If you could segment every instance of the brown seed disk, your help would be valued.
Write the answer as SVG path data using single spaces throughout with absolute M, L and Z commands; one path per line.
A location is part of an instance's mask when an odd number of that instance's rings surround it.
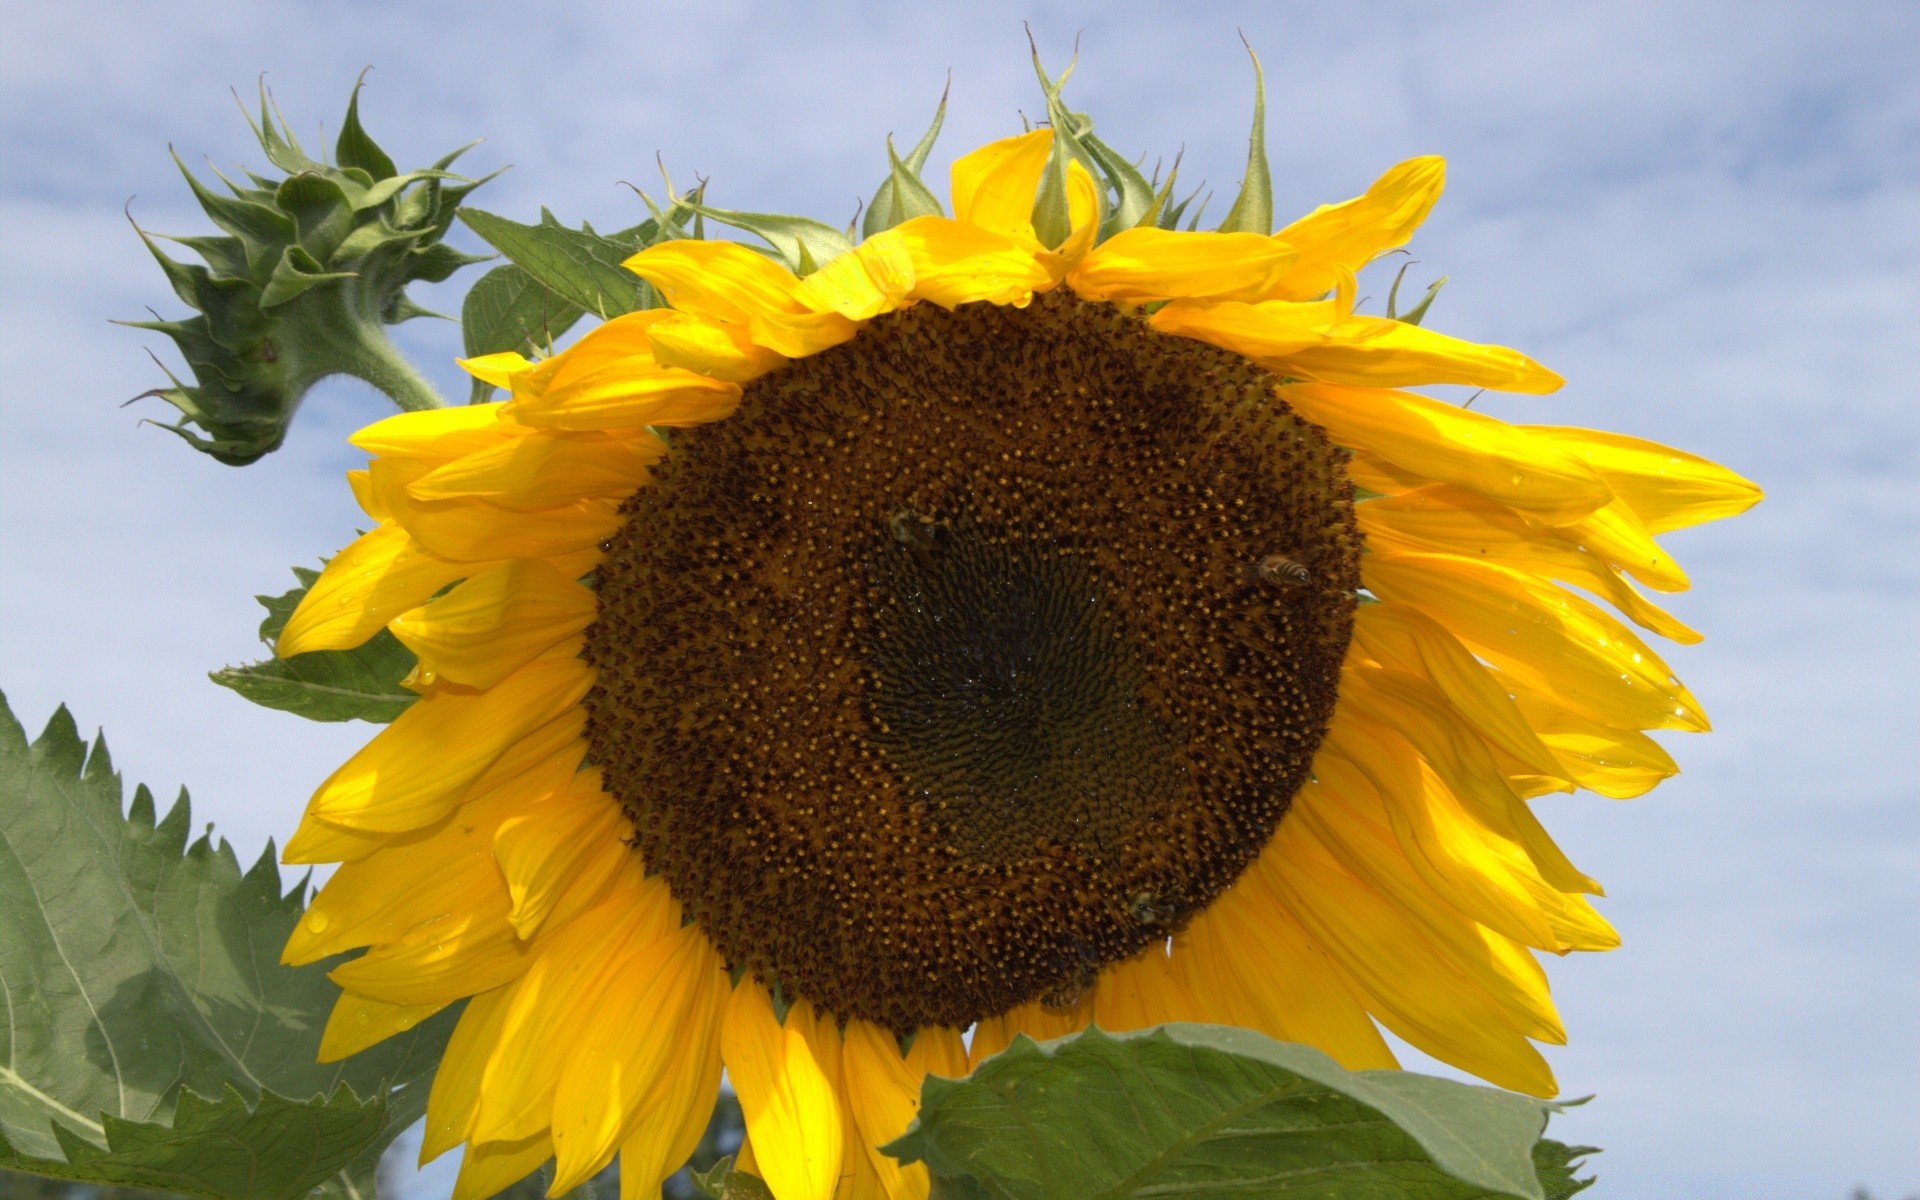
M 1026 308 L 921 306 L 873 320 L 855 339 L 751 383 L 735 417 L 679 433 L 652 486 L 633 495 L 598 578 L 600 612 L 586 643 L 600 680 L 588 699 L 591 753 L 635 825 L 637 846 L 727 960 L 841 1018 L 864 1018 L 903 1033 L 926 1024 L 962 1027 L 1031 999 L 1065 995 L 1094 972 L 1172 934 L 1234 883 L 1284 815 L 1326 730 L 1351 629 L 1360 545 L 1342 453 L 1274 396 L 1270 373 L 1217 347 L 1161 335 L 1112 307 L 1053 292 Z M 1299 568 L 1279 587 L 1257 568 L 1274 555 Z

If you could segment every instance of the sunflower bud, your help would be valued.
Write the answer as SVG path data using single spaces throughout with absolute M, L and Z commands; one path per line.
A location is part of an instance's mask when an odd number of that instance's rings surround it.
M 206 265 L 170 259 L 145 231 L 136 229 L 194 316 L 125 324 L 171 336 L 193 375 L 192 385 L 168 372 L 171 386 L 147 392 L 176 406 L 184 420 L 166 427 L 195 447 L 230 465 L 245 465 L 278 448 L 306 391 L 322 378 L 341 373 L 363 379 L 407 409 L 434 408 L 443 402 L 389 341 L 384 326 L 431 313 L 410 301 L 404 290 L 413 281 L 438 282 L 478 259 L 442 242 L 460 202 L 481 183 L 447 171 L 464 146 L 425 169 L 401 174 L 359 123 L 356 83 L 330 164 L 309 159 L 262 89 L 260 119 L 252 128 L 270 162 L 286 174 L 281 180 L 248 173 L 250 187 L 219 177 L 227 194 L 207 187 L 181 164 L 182 173 L 221 236 L 163 237 L 195 252 Z

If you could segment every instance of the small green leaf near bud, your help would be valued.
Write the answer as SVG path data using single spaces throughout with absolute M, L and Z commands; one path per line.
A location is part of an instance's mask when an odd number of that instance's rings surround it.
M 359 646 L 344 650 L 323 650 L 229 667 L 210 673 L 211 680 L 260 705 L 320 721 L 333 722 L 356 719 L 377 723 L 391 722 L 418 698 L 400 684 L 415 666 L 417 657 L 384 628 Z M 294 568 L 301 586 L 277 597 L 255 597 L 268 611 L 258 631 L 262 641 L 274 647 L 288 619 L 319 574 L 313 570 Z
M 944 90 L 930 126 L 904 159 L 898 156 L 889 137 L 887 146 L 890 169 L 888 177 L 880 184 L 867 208 L 861 224 L 862 237 L 869 237 L 910 219 L 931 215 L 944 215 L 944 210 L 935 194 L 922 180 L 920 174 L 944 123 L 948 99 L 948 90 Z

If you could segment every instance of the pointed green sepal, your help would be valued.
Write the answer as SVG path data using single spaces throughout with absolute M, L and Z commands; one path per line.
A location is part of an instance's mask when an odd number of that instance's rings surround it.
M 868 237 L 919 216 L 944 216 L 944 209 L 933 192 L 923 181 L 920 174 L 944 123 L 950 86 L 950 78 L 930 126 L 904 159 L 897 156 L 890 136 L 887 145 L 890 173 L 877 189 L 861 223 L 862 237 Z
M 1247 49 L 1254 68 L 1256 87 L 1254 111 L 1246 173 L 1241 189 L 1219 230 L 1223 232 L 1251 232 L 1269 236 L 1273 230 L 1273 207 L 1271 174 L 1266 151 L 1264 74 L 1258 57 L 1249 45 Z
M 852 249 L 852 243 L 842 232 L 815 219 L 799 216 L 737 211 L 710 207 L 696 200 L 673 198 L 698 215 L 754 234 L 766 240 L 790 269 L 802 276 Z
M 1409 262 L 1401 266 L 1390 289 L 1386 305 L 1386 317 L 1413 325 L 1420 325 L 1442 287 L 1448 282 L 1449 277 L 1443 275 L 1430 284 L 1420 301 L 1403 315 L 1397 311 L 1398 293 L 1406 272 L 1413 263 Z
M 343 168 L 357 168 L 366 172 L 375 182 L 387 179 L 397 174 L 395 163 L 365 130 L 359 119 L 358 98 L 363 87 L 366 74 L 364 70 L 356 81 L 335 147 L 335 155 L 338 165 Z

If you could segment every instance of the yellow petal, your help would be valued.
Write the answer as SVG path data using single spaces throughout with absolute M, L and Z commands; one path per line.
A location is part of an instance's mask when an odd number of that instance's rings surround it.
M 723 1054 L 729 1076 L 739 1096 L 759 1171 L 779 1200 L 831 1200 L 842 1169 L 843 1137 L 839 1100 L 798 1023 L 786 1027 L 776 1020 L 765 988 L 749 974 L 734 988 L 728 1004 L 722 1034 Z
M 1548 1097 L 1558 1089 L 1541 1054 L 1508 1022 L 1491 998 L 1456 969 L 1398 907 L 1352 877 L 1298 828 L 1283 822 L 1265 854 L 1252 871 L 1348 972 L 1369 999 L 1369 1008 L 1393 1032 L 1431 1055 L 1502 1087 Z
M 851 252 L 837 257 L 800 282 L 793 295 L 797 301 L 816 312 L 833 312 L 851 320 L 863 321 L 898 308 L 910 294 L 915 282 L 913 256 L 906 240 L 896 231 L 889 229 L 867 239 Z
M 566 789 L 574 763 L 556 755 L 543 768 L 462 806 L 459 818 L 397 836 L 362 860 L 346 864 L 321 888 L 289 938 L 281 961 L 298 965 L 364 945 L 397 940 L 427 922 L 442 922 L 496 901 L 504 888 L 492 852 L 494 836 L 503 821 Z
M 795 313 L 757 313 L 747 327 L 754 342 L 789 358 L 805 357 L 852 339 L 861 326 L 837 313 L 804 311 Z
M 1656 534 L 1738 514 L 1755 505 L 1765 495 L 1756 484 L 1706 459 L 1657 443 L 1610 432 L 1555 426 L 1527 426 L 1528 430 L 1555 442 L 1601 475 L 1650 532 Z
M 1527 523 L 1512 510 L 1464 490 L 1442 485 L 1363 504 L 1355 511 L 1370 545 L 1463 555 L 1581 587 L 1606 598 L 1627 617 L 1648 630 L 1685 644 L 1697 643 L 1702 636 L 1641 595 L 1603 559 L 1552 528 Z
M 1174 942 L 1172 959 L 1190 991 L 1206 1007 L 1212 1020 L 1249 1027 L 1276 1039 L 1313 1045 L 1350 1070 L 1395 1068 L 1396 1061 L 1357 996 L 1325 952 L 1286 910 L 1244 879 L 1198 916 Z
M 531 427 L 571 430 L 593 430 L 639 426 L 687 427 L 711 422 L 731 415 L 739 402 L 740 386 L 680 368 L 657 366 L 630 370 L 617 365 L 588 375 L 555 397 L 513 401 L 515 419 Z
M 473 694 L 447 693 L 426 697 L 413 705 L 323 783 L 310 802 L 310 813 L 350 828 L 391 831 L 418 828 L 445 815 L 474 781 L 519 737 L 577 704 L 593 681 L 593 671 L 577 658 L 577 646 L 567 643 L 537 658 L 496 688 Z
M 912 298 L 927 300 L 949 309 L 968 302 L 985 302 L 1020 307 L 1029 303 L 1035 291 L 1046 288 L 1053 279 L 1036 258 L 1033 248 L 1011 238 L 965 223 L 933 215 L 906 221 L 894 229 L 908 248 L 915 275 Z
M 1300 836 L 1310 839 L 1349 874 L 1398 907 L 1461 974 L 1482 990 L 1503 1012 L 1508 1025 L 1536 1039 L 1564 1045 L 1566 1033 L 1548 993 L 1546 976 L 1532 956 L 1515 943 L 1452 908 L 1425 883 L 1403 855 L 1394 834 L 1383 822 L 1367 819 L 1316 783 L 1307 785 L 1297 797 L 1287 819 L 1301 822 Z
M 688 313 L 676 312 L 651 326 L 648 331 L 653 354 L 661 365 L 689 370 L 721 381 L 741 383 L 757 378 L 785 362 L 785 356 L 754 343 L 747 326 L 723 323 Z
M 878 1148 L 902 1135 L 917 1112 L 924 1073 L 904 1057 L 893 1034 L 863 1020 L 853 1020 L 846 1027 L 843 1049 L 845 1086 L 848 1100 L 868 1159 L 892 1200 L 926 1200 L 931 1185 L 924 1163 L 905 1166 Z
M 739 243 L 690 239 L 665 242 L 647 248 L 627 259 L 623 266 L 651 282 L 674 309 L 742 326 L 751 324 L 753 316 L 771 313 L 793 313 L 801 310 L 793 295 L 801 281 L 783 266 Z
M 1553 527 L 1557 535 L 1599 556 L 1648 587 L 1663 592 L 1685 591 L 1691 586 L 1688 576 L 1672 558 L 1656 544 L 1642 522 L 1624 502 L 1617 498 L 1578 521 Z
M 690 925 L 632 953 L 616 970 L 594 1009 L 576 1029 L 576 1038 L 556 1081 L 552 1130 L 557 1162 L 551 1190 L 563 1195 L 605 1166 L 654 1093 L 665 1089 L 667 1074 L 683 1066 L 688 1048 L 698 1045 L 726 993 L 726 975 L 699 927 Z
M 577 500 L 560 506 L 523 512 L 477 499 L 424 501 L 413 498 L 406 489 L 417 479 L 395 460 L 381 459 L 372 466 L 373 487 L 397 523 L 424 549 L 442 559 L 472 564 L 506 559 L 562 556 L 593 547 L 619 527 L 619 497 L 599 497 Z
M 1445 160 L 1437 155 L 1408 159 L 1385 172 L 1360 197 L 1320 208 L 1284 227 L 1274 237 L 1299 249 L 1298 261 L 1273 294 L 1276 299 L 1307 300 L 1334 289 L 1341 273 L 1353 273 L 1383 253 L 1406 244 L 1438 198 L 1444 185 Z
M 1444 697 L 1431 684 L 1410 675 L 1373 668 L 1348 669 L 1342 673 L 1342 691 L 1359 711 L 1402 733 L 1483 827 L 1524 847 L 1545 881 L 1563 892 L 1601 893 L 1598 884 L 1570 864 L 1540 825 L 1529 807 L 1512 789 L 1485 742 L 1461 723 Z
M 1024 242 L 1035 240 L 1031 220 L 1038 187 L 1052 148 L 1052 130 L 1042 128 L 987 144 L 954 161 L 951 171 L 951 194 L 954 220 Z
M 288 621 L 275 647 L 281 658 L 324 649 L 345 649 L 360 645 L 396 616 L 425 602 L 448 584 L 473 572 L 477 565 L 442 558 L 424 549 L 399 525 L 383 524 L 360 536 L 330 560 Z
M 585 630 L 598 611 L 594 593 L 541 559 L 521 559 L 482 570 L 438 598 L 393 620 L 389 626 L 395 636 L 418 656 L 423 670 L 437 680 L 477 689 L 490 688 L 542 652 Z
M 445 464 L 407 486 L 407 492 L 417 500 L 432 502 L 476 497 L 517 511 L 559 507 L 585 497 L 624 498 L 649 481 L 648 467 L 666 454 L 665 443 L 644 430 L 621 436 L 544 432 L 506 442 Z
M 1568 920 L 1560 919 L 1569 906 L 1565 896 L 1543 879 L 1524 847 L 1512 836 L 1481 821 L 1476 810 L 1463 803 L 1406 739 L 1390 728 L 1375 723 L 1350 707 L 1341 714 L 1344 723 L 1330 734 L 1314 767 L 1327 784 L 1322 795 L 1338 800 L 1335 806 L 1358 821 L 1378 812 L 1394 834 L 1404 856 L 1424 882 L 1454 909 L 1519 943 L 1559 953 L 1575 947 Z
M 331 1012 L 316 1057 L 322 1063 L 338 1061 L 407 1030 L 444 1008 L 446 1004 L 396 1005 L 342 991 Z
M 1120 231 L 1092 250 L 1067 276 L 1067 283 L 1083 298 L 1129 304 L 1182 298 L 1249 301 L 1269 292 L 1295 259 L 1295 250 L 1284 242 L 1250 233 L 1182 232 L 1142 227 Z
M 482 1074 L 499 1036 L 506 1012 L 511 987 L 502 987 L 474 996 L 463 1010 L 434 1075 L 426 1111 L 419 1162 L 422 1166 L 468 1138 L 478 1101 Z
M 522 1140 L 469 1145 L 463 1158 L 451 1200 L 487 1200 L 528 1175 L 552 1156 L 552 1146 L 547 1134 L 543 1131 Z
M 1038 251 L 1036 259 L 1047 273 L 1050 286 L 1059 282 L 1091 251 L 1097 235 L 1101 212 L 1102 191 L 1089 172 L 1077 161 L 1069 160 L 1067 174 L 1067 195 L 1069 231 L 1058 247 Z
M 513 351 L 505 351 L 454 360 L 460 367 L 476 378 L 500 388 L 511 389 L 513 376 L 532 368 L 535 364 L 520 353 Z
M 1278 370 L 1291 356 L 1327 341 L 1327 330 L 1339 317 L 1334 303 L 1326 301 L 1249 303 L 1227 300 L 1188 301 L 1174 300 L 1149 317 L 1149 325 L 1158 331 L 1214 344 Z
M 709 964 L 718 977 L 711 996 L 695 1027 L 682 1033 L 679 1064 L 669 1070 L 661 1090 L 654 1095 L 619 1151 L 623 1200 L 655 1200 L 662 1182 L 685 1164 L 701 1142 L 715 1109 L 722 1073 L 720 1030 L 728 988 L 723 966 L 716 958 Z
M 1561 774 L 1557 760 L 1538 738 L 1493 672 L 1483 665 L 1445 629 L 1418 610 L 1393 601 L 1361 606 L 1355 617 L 1354 641 L 1388 667 L 1427 677 L 1488 742 L 1542 775 Z
M 349 437 L 349 442 L 375 456 L 430 460 L 455 458 L 521 435 L 525 432 L 502 420 L 503 405 L 497 402 L 400 413 L 364 427 Z
M 397 1004 L 443 1004 L 505 984 L 525 973 L 532 959 L 528 947 L 516 938 L 506 921 L 507 905 L 505 895 L 497 892 L 463 912 L 422 927 L 394 941 L 384 943 L 328 972 L 328 977 L 349 991 Z
M 1205 1020 L 1206 1009 L 1194 998 L 1173 966 L 1163 943 L 1153 943 L 1137 954 L 1103 969 L 1094 990 L 1094 1023 L 1108 1031 L 1126 1031 L 1174 1021 Z
M 477 1142 L 518 1139 L 551 1127 L 553 1092 L 566 1057 L 577 1044 L 580 1024 L 594 1011 L 620 963 L 634 947 L 650 945 L 680 927 L 680 911 L 662 878 L 646 879 L 636 863 L 603 901 L 577 918 L 542 932 L 535 960 L 510 991 L 495 1048 L 484 1069 L 470 1138 Z
M 1624 799 L 1641 795 L 1680 770 L 1672 758 L 1655 740 L 1635 730 L 1614 728 L 1581 717 L 1524 691 L 1516 697 L 1518 705 L 1579 785 L 1609 798 Z
M 583 885 L 592 890 L 605 885 L 633 852 L 625 842 L 633 835 L 616 802 L 602 790 L 598 768 L 574 774 L 570 784 L 545 802 L 502 820 L 493 839 L 493 850 L 511 902 L 509 920 L 521 938 L 532 938 L 568 886 Z
M 1336 443 L 1376 455 L 1429 480 L 1450 483 L 1556 523 L 1576 520 L 1593 512 L 1613 498 L 1608 485 L 1580 461 L 1546 441 L 1489 416 L 1411 393 L 1310 385 L 1288 385 L 1281 396 L 1300 415 L 1326 428 Z
M 1289 355 L 1274 366 L 1286 373 L 1330 383 L 1364 387 L 1396 387 L 1455 384 L 1528 394 L 1550 393 L 1563 385 L 1565 379 L 1525 355 L 1505 346 L 1469 342 L 1401 321 L 1348 314 L 1325 329 L 1326 340 Z
M 1382 599 L 1401 599 L 1421 609 L 1516 680 L 1602 723 L 1629 728 L 1672 728 L 1704 733 L 1710 726 L 1696 701 L 1656 654 L 1621 624 L 1592 604 L 1538 578 L 1462 557 L 1378 550 L 1363 557 L 1362 574 L 1367 587 Z

